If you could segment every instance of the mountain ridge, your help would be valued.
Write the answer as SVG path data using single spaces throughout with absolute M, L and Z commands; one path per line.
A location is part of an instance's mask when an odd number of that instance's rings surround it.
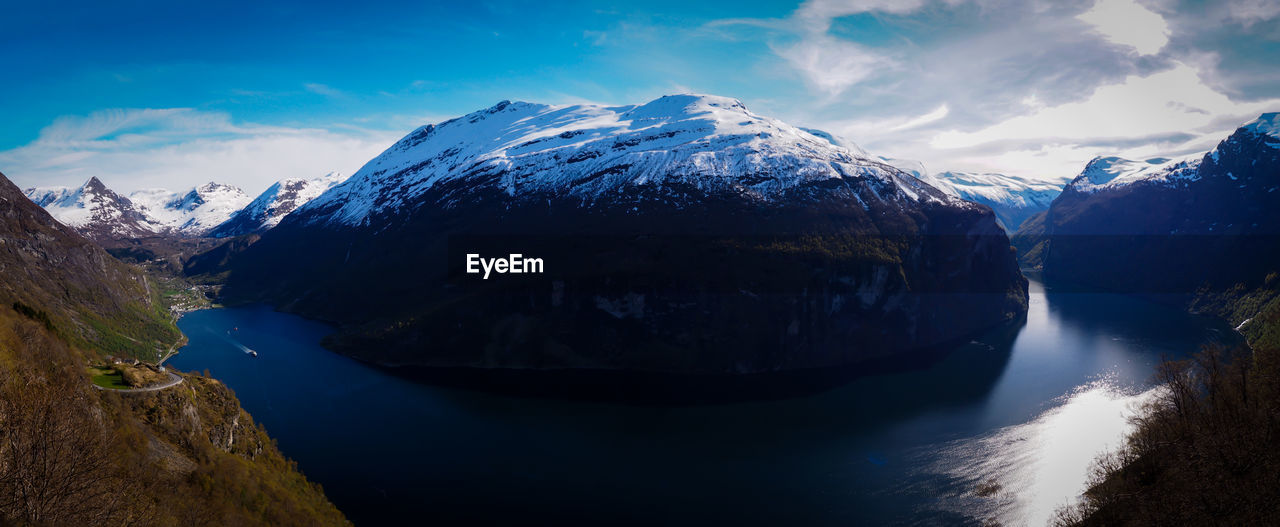
M 887 195 L 876 194 L 875 199 L 946 200 L 945 196 L 890 167 L 796 127 L 752 113 L 734 98 L 676 94 L 638 105 L 608 107 L 591 105 L 556 106 L 504 101 L 492 107 L 434 125 L 421 126 L 360 169 L 345 182 L 302 207 L 303 215 L 352 226 L 407 204 L 437 185 L 463 180 L 478 181 L 502 172 L 504 179 L 495 183 L 512 196 L 524 193 L 567 194 L 588 202 L 628 187 L 685 183 L 703 190 L 727 189 L 764 201 L 800 183 L 850 177 L 880 179 Z M 402 192 L 396 195 L 378 194 L 377 189 L 394 187 Z
M 276 182 L 256 198 L 252 200 L 236 187 L 211 181 L 180 193 L 158 188 L 138 190 L 125 195 L 114 192 L 97 177 L 92 177 L 79 187 L 31 187 L 23 192 L 29 199 L 49 211 L 55 218 L 93 240 L 110 248 L 128 247 L 141 238 L 167 237 L 189 238 L 210 237 L 219 238 L 264 231 L 273 227 L 286 215 L 346 178 L 337 172 L 313 179 L 287 179 Z

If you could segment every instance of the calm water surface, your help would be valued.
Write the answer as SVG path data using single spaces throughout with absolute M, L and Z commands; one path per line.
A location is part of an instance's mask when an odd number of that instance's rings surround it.
M 317 344 L 330 327 L 262 307 L 197 311 L 178 322 L 191 341 L 169 364 L 184 370 L 208 370 L 235 390 L 245 408 L 277 438 L 281 449 L 359 526 L 419 522 L 476 524 L 481 522 L 618 524 L 955 525 L 997 519 L 1007 524 L 1041 525 L 1082 490 L 1090 459 L 1115 445 L 1128 428 L 1126 419 L 1151 392 L 1150 377 L 1162 355 L 1182 357 L 1206 342 L 1235 338 L 1224 324 L 1132 298 L 1103 294 L 1054 294 L 1032 281 L 1031 308 L 1023 328 L 996 332 L 959 347 L 923 370 L 864 377 L 818 394 L 772 401 L 686 406 L 649 406 L 519 397 L 435 386 L 406 379 L 329 352 Z

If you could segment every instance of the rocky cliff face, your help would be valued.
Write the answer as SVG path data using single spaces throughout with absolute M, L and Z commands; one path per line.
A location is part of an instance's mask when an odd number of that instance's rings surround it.
M 949 196 L 884 163 L 784 123 L 754 114 L 733 99 L 706 96 L 671 96 L 642 105 L 610 108 L 507 103 L 411 133 L 345 182 L 295 212 L 232 260 L 225 294 L 231 301 L 268 301 L 289 310 L 341 323 L 344 329 L 329 343 L 344 353 L 383 364 L 520 368 L 587 368 L 706 373 L 746 373 L 849 364 L 933 345 L 1014 319 L 1025 310 L 1026 288 L 1006 238 L 989 209 Z M 543 259 L 543 274 L 506 274 L 487 280 L 464 271 L 467 255 L 502 256 L 515 252 Z

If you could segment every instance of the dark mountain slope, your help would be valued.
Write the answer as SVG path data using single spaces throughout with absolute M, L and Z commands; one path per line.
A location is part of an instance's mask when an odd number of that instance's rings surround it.
M 1065 285 L 1139 293 L 1164 294 L 1191 294 L 1201 289 L 1224 290 L 1243 284 L 1251 288 L 1259 286 L 1269 273 L 1280 269 L 1280 143 L 1272 126 L 1276 114 L 1268 114 L 1242 127 L 1207 154 L 1182 160 L 1158 160 L 1111 181 L 1106 180 L 1119 171 L 1117 158 L 1100 158 L 1090 163 L 1083 174 L 1070 184 L 1042 217 L 1030 218 L 1014 238 L 1025 264 L 1042 266 L 1046 280 Z
M 232 261 L 224 292 L 227 301 L 267 301 L 288 310 L 342 324 L 342 331 L 329 343 L 344 353 L 383 364 L 520 368 L 582 368 L 704 373 L 759 372 L 846 364 L 936 344 L 1014 319 L 1025 309 L 1026 290 L 1006 238 L 989 209 L 951 198 L 909 175 L 780 122 L 754 115 L 730 98 L 673 95 L 643 105 L 614 108 L 559 107 L 510 102 L 410 134 L 342 184 L 293 213 Z M 491 257 L 515 252 L 544 259 L 545 274 L 499 276 L 488 280 L 462 272 L 468 253 Z
M 38 308 L 50 318 L 58 333 L 75 345 L 97 349 L 120 355 L 127 355 L 154 360 L 159 350 L 166 349 L 180 338 L 170 316 L 144 274 L 112 257 L 104 250 L 55 220 L 43 209 L 32 202 L 0 173 L 0 301 L 5 306 L 17 304 Z

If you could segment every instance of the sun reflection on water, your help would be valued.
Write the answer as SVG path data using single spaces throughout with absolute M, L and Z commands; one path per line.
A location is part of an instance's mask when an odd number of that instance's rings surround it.
M 1133 427 L 1130 419 L 1160 391 L 1160 387 L 1137 393 L 1120 389 L 1107 379 L 1082 386 L 1055 401 L 1056 405 L 1029 422 L 999 429 L 981 437 L 958 440 L 922 450 L 917 455 L 935 458 L 928 472 L 945 476 L 952 482 L 939 497 L 942 508 L 984 520 L 995 520 L 1004 525 L 1047 525 L 1057 509 L 1076 502 L 1085 489 L 1095 461 L 1102 454 L 1117 450 Z

